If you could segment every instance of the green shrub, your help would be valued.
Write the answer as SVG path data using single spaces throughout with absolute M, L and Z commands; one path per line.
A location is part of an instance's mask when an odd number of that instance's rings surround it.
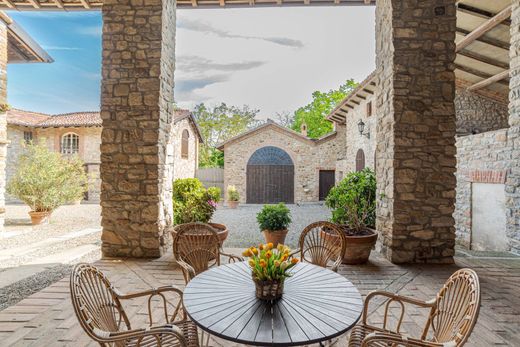
M 178 179 L 173 182 L 173 198 L 174 224 L 180 224 L 194 222 L 208 223 L 211 219 L 215 211 L 217 206 L 214 198 L 216 193 L 213 189 L 211 193 L 205 189 L 202 183 L 197 178 L 188 178 L 184 179 Z M 220 190 L 218 192 L 220 195 Z
M 7 192 L 30 206 L 31 210 L 41 212 L 48 211 L 52 211 L 64 204 L 75 201 L 81 198 L 88 189 L 88 178 L 83 167 L 84 163 L 76 156 L 65 158 L 60 154 L 49 150 L 43 145 L 28 144 L 25 149 L 24 153 L 19 157 L 15 174 L 9 182 L 7 186 Z
M 221 189 L 218 187 L 210 187 L 206 190 L 213 201 L 218 202 L 221 200 Z
M 240 199 L 240 195 L 238 191 L 234 185 L 230 185 L 227 190 L 228 196 L 228 201 L 239 201 Z
M 376 179 L 373 172 L 368 168 L 358 172 L 353 172 L 349 174 L 335 187 L 331 189 L 326 199 L 326 206 L 332 209 L 332 216 L 331 221 L 337 224 L 348 225 L 354 232 L 361 232 L 368 227 L 375 228 L 376 210 Z
M 291 216 L 290 211 L 284 203 L 280 203 L 276 205 L 264 205 L 261 211 L 257 215 L 257 221 L 259 225 L 261 231 L 264 230 L 276 231 L 283 230 L 287 229 L 291 222 Z

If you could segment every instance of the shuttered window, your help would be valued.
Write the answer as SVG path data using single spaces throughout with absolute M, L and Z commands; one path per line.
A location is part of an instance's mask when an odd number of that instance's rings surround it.
M 365 167 L 365 155 L 363 150 L 361 149 L 360 148 L 357 152 L 356 157 L 356 171 L 362 171 Z
M 187 159 L 188 159 L 189 155 L 189 134 L 188 130 L 183 130 L 182 134 L 181 147 L 181 157 Z

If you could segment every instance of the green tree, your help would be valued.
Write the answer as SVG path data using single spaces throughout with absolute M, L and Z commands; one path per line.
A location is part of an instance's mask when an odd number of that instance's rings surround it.
M 296 131 L 300 131 L 302 123 L 306 122 L 308 136 L 312 138 L 318 138 L 332 131 L 332 124 L 326 120 L 326 116 L 333 110 L 335 106 L 347 96 L 350 92 L 356 88 L 358 84 L 353 79 L 349 79 L 336 90 L 330 90 L 327 92 L 315 91 L 312 95 L 312 100 L 308 105 L 301 107 L 295 111 L 291 128 Z
M 199 167 L 223 167 L 224 164 L 223 153 L 214 148 L 219 144 L 251 128 L 260 124 L 260 121 L 255 118 L 260 110 L 252 109 L 247 106 L 240 107 L 232 106 L 222 103 L 211 108 L 202 103 L 194 107 L 193 114 L 206 143 L 200 146 Z

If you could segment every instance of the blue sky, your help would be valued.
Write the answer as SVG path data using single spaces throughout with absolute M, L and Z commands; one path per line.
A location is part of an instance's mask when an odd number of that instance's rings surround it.
M 374 30 L 374 7 L 357 7 L 232 9 L 220 10 L 178 10 L 176 55 L 177 59 L 175 95 L 176 102 L 182 107 L 189 108 L 200 102 L 215 104 L 222 102 L 239 106 L 245 104 L 261 110 L 261 117 L 272 117 L 278 112 L 289 112 L 309 102 L 313 91 L 335 88 L 347 79 L 363 80 L 374 68 L 375 35 Z M 60 13 L 48 12 L 11 12 L 9 13 L 56 61 L 51 64 L 13 64 L 8 66 L 8 101 L 13 107 L 53 114 L 78 111 L 100 110 L 101 30 L 102 20 L 99 12 Z

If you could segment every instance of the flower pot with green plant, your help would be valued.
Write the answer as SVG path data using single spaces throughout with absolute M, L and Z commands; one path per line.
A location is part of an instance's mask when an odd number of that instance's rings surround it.
M 377 240 L 377 233 L 375 230 L 376 208 L 376 183 L 375 174 L 368 168 L 361 171 L 348 174 L 337 186 L 331 189 L 326 199 L 326 206 L 332 209 L 332 216 L 331 221 L 341 226 L 347 239 L 347 246 L 343 260 L 343 264 L 359 264 L 367 262 L 371 251 L 374 247 Z
M 82 161 L 76 156 L 64 158 L 61 154 L 51 151 L 44 145 L 27 144 L 24 152 L 19 158 L 15 174 L 8 183 L 7 188 L 8 193 L 27 204 L 32 209 L 29 213 L 33 225 L 47 221 L 53 211 L 60 206 L 80 199 L 88 188 L 88 178 L 84 170 Z
M 232 209 L 236 209 L 239 205 L 240 195 L 238 191 L 234 185 L 230 185 L 227 189 L 228 201 L 227 200 L 228 206 L 228 207 Z
M 224 225 L 210 222 L 217 207 L 217 202 L 214 200 L 219 198 L 220 193 L 220 189 L 213 187 L 205 189 L 201 181 L 196 178 L 187 178 L 185 179 L 178 179 L 173 182 L 173 201 L 174 223 L 176 226 L 183 224 L 197 222 L 209 224 L 216 229 L 220 242 L 224 242 L 228 235 L 228 228 Z M 175 225 L 171 231 L 173 236 L 177 233 Z
M 284 244 L 288 229 L 287 229 L 291 222 L 291 214 L 289 209 L 283 202 L 276 205 L 264 205 L 261 211 L 257 215 L 257 221 L 267 243 L 272 243 L 275 247 L 279 244 Z

